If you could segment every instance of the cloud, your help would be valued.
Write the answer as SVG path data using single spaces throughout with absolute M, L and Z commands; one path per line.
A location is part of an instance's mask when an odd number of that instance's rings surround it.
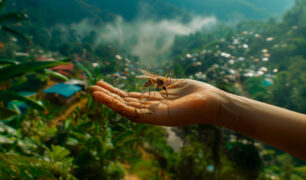
M 217 20 L 214 16 L 208 17 L 195 16 L 187 24 L 179 20 L 170 19 L 158 20 L 143 20 L 139 19 L 131 22 L 126 22 L 120 16 L 113 22 L 105 24 L 100 27 L 93 27 L 86 19 L 77 24 L 73 24 L 71 27 L 76 30 L 81 35 L 89 32 L 93 30 L 97 32 L 98 36 L 95 44 L 98 45 L 102 43 L 111 43 L 127 49 L 130 53 L 139 57 L 142 62 L 151 64 L 165 60 L 170 52 L 170 50 L 173 45 L 176 35 L 188 35 L 198 31 L 209 30 L 217 24 Z

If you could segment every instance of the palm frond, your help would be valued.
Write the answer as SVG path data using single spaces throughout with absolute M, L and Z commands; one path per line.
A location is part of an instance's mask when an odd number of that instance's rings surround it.
M 74 62 L 78 68 L 79 68 L 85 72 L 88 77 L 92 82 L 93 79 L 93 75 L 91 73 L 84 65 L 77 61 L 74 61 Z
M 32 72 L 55 66 L 57 65 L 66 64 L 66 62 L 70 60 L 70 58 L 67 58 L 63 60 L 53 61 L 41 61 L 27 62 L 2 68 L 0 71 L 1 76 L 0 77 L 0 81 L 8 80 L 8 79 L 22 75 L 26 73 Z
M 44 69 L 44 73 L 48 75 L 59 79 L 64 81 L 68 81 L 69 79 L 65 76 L 60 73 L 47 69 Z
M 0 57 L 0 65 L 6 65 L 13 64 L 17 64 L 20 62 L 12 60 L 8 59 L 1 59 Z

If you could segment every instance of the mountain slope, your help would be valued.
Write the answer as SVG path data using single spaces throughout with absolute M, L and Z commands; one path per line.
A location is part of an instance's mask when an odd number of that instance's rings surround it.
M 265 18 L 274 15 L 280 15 L 288 9 L 293 6 L 295 0 L 255 0 L 257 1 L 251 0 L 187 0 L 189 1 L 183 0 L 166 0 L 173 4 L 175 4 L 179 7 L 184 9 L 188 11 L 191 11 L 198 14 L 212 14 L 216 15 L 219 19 L 226 20 L 232 20 L 235 18 L 249 18 L 256 19 Z
M 131 21 L 140 18 L 158 19 L 185 18 L 193 14 L 215 15 L 219 19 L 227 21 L 246 19 L 256 19 L 265 18 L 274 15 L 280 15 L 293 4 L 293 0 L 256 0 L 258 1 L 250 0 L 176 0 L 105 0 L 101 1 L 97 0 L 54 0 L 50 1 L 32 0 L 7 0 L 6 11 L 21 10 L 29 14 L 31 21 L 44 25 L 52 25 L 56 23 L 68 23 L 77 22 L 85 18 L 95 19 L 99 22 L 112 21 L 116 15 L 122 16 L 124 20 Z

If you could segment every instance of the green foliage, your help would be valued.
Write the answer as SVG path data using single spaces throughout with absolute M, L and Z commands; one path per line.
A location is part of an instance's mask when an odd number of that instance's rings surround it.
M 256 96 L 258 94 L 256 93 L 261 93 L 261 92 L 265 93 L 267 92 L 266 88 L 262 85 L 263 80 L 264 82 L 264 77 L 260 76 L 262 77 L 251 77 L 245 80 L 244 84 L 246 85 L 248 91 L 252 96 Z
M 54 178 L 58 176 L 61 176 L 66 179 L 76 179 L 76 178 L 72 176 L 69 172 L 65 171 L 60 167 L 55 164 L 45 161 L 39 160 L 16 154 L 8 153 L 0 153 L 0 173 L 1 171 L 0 178 L 3 179 L 31 179 L 50 178 Z
M 286 83 L 291 83 L 293 84 L 292 95 L 291 94 L 292 101 L 295 107 L 299 112 L 306 113 L 306 102 L 304 101 L 306 98 L 306 93 L 305 95 L 306 89 L 306 71 L 305 73 L 306 65 L 306 59 L 300 58 L 302 57 L 298 57 L 291 60 L 294 61 L 290 66 L 288 70 L 290 72 L 289 77 L 290 81 Z
M 213 165 L 213 162 L 209 162 L 209 160 L 211 156 L 211 151 L 202 143 L 195 142 L 182 149 L 182 152 L 180 152 L 180 156 L 178 156 L 177 165 L 175 171 L 176 176 L 180 178 L 181 179 L 210 179 L 214 177 L 213 175 L 213 171 L 208 171 L 208 167 L 209 165 Z
M 0 59 L 0 65 L 5 65 L 9 64 L 7 65 L 13 64 L 17 64 L 20 62 L 8 59 Z
M 233 143 L 227 143 L 227 151 L 226 153 L 230 161 L 231 160 L 234 164 L 235 168 L 236 168 L 240 169 L 241 175 L 245 177 L 243 178 L 250 179 L 256 179 L 262 167 L 262 162 L 258 152 L 254 146 L 253 144 L 244 144 L 237 142 Z
M 22 76 L 23 75 L 27 73 L 43 70 L 46 74 L 51 75 L 63 80 L 67 80 L 68 78 L 58 73 L 49 70 L 45 70 L 45 68 L 47 68 L 62 64 L 65 64 L 68 60 L 69 62 L 70 58 L 68 58 L 58 61 L 43 61 L 29 62 L 25 62 L 21 63 L 16 61 L 3 59 L 2 61 L 1 59 L 2 64 L 10 64 L 6 66 L 5 66 L 0 69 L 0 73 L 3 74 L 0 79 L 0 82 L 4 84 L 11 79 Z M 32 107 L 39 110 L 45 110 L 45 106 L 40 103 L 36 102 L 36 101 L 21 95 L 16 92 L 5 90 L 0 90 L 0 100 L 5 103 L 7 103 L 12 100 L 18 100 L 24 102 L 31 107 Z M 13 116 L 13 114 L 18 114 L 20 114 L 16 112 L 14 113 L 13 112 L 12 110 L 8 110 L 4 111 L 4 108 L 2 108 L 1 113 L 2 114 L 0 118 L 5 119 Z
M 150 177 L 150 179 L 159 179 L 159 174 L 158 170 L 152 161 L 139 159 L 134 162 L 132 167 L 131 168 L 131 173 L 135 174 L 138 177 L 142 179 L 144 179 Z
M 293 87 L 292 81 L 289 78 L 288 72 L 287 71 L 283 71 L 283 72 L 278 73 L 277 77 L 274 80 L 274 84 L 271 88 L 272 95 L 271 100 L 275 105 L 282 106 L 282 107 L 292 109 L 293 105 L 289 95 L 290 95 Z M 283 98 L 287 96 L 288 98 Z
M 56 72 L 53 71 L 48 69 L 44 69 L 44 73 L 47 75 L 51 76 L 64 81 L 68 81 L 69 79 L 67 77 L 60 73 Z
M 44 110 L 45 108 L 44 106 L 37 102 L 31 99 L 21 95 L 15 92 L 2 90 L 1 92 L 0 90 L 0 97 L 1 101 L 6 102 L 10 101 L 11 100 L 18 100 L 22 101 L 26 103 L 30 106 L 39 110 Z
M 64 64 L 68 61 L 70 61 L 70 58 L 67 58 L 62 60 L 56 61 L 43 61 L 27 62 L 21 63 L 14 65 L 9 66 L 1 68 L 0 71 L 0 72 L 2 75 L 0 79 L 0 82 L 6 80 L 19 76 L 23 75 L 23 74 L 51 67 L 58 65 Z
M 83 65 L 79 62 L 75 61 L 74 62 L 79 68 L 85 72 L 91 82 L 93 82 L 94 79 L 93 76 L 89 70 Z
M 0 107 L 0 120 L 6 119 L 13 116 L 18 115 L 19 113 L 8 108 L 4 107 Z
M 173 71 L 175 72 L 175 76 L 178 78 L 186 77 L 185 76 L 184 69 L 182 67 L 179 63 L 175 63 L 173 66 Z

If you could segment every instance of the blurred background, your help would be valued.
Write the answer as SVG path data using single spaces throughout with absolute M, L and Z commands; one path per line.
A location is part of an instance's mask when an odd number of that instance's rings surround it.
M 88 87 L 100 79 L 128 91 L 144 91 L 144 81 L 135 78 L 141 68 L 164 75 L 172 68 L 177 78 L 190 78 L 211 84 L 225 91 L 279 106 L 306 114 L 306 0 L 118 0 L 54 0 L 50 1 L 32 0 L 0 0 L 0 179 L 185 179 L 222 179 L 299 180 L 306 179 L 306 162 L 271 146 L 226 129 L 212 125 L 198 125 L 170 128 L 137 124 L 128 121 L 104 106 L 94 102 L 88 92 Z

